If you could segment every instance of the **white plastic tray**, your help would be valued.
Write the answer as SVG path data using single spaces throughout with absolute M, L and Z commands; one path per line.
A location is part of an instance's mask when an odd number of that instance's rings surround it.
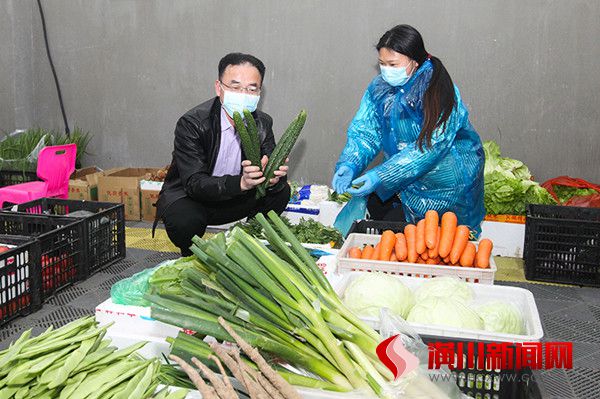
M 536 342 L 541 340 L 543 336 L 543 330 L 535 300 L 531 292 L 522 288 L 496 285 L 492 286 L 479 284 L 467 283 L 472 289 L 474 294 L 473 303 L 478 306 L 493 301 L 501 301 L 513 304 L 522 312 L 526 333 L 522 335 L 509 334 L 478 330 L 461 329 L 450 327 L 409 323 L 421 335 L 436 336 L 463 339 L 473 339 L 485 341 L 502 342 Z M 338 295 L 342 298 L 347 286 L 363 272 L 350 272 L 342 276 L 333 287 Z M 423 284 L 426 280 L 419 278 L 400 276 L 392 276 L 398 279 L 413 291 Z M 375 329 L 379 329 L 379 322 L 378 318 L 360 317 Z
M 372 245 L 376 245 L 380 240 L 380 235 L 353 233 L 348 236 L 343 246 L 337 256 L 337 269 L 338 273 L 342 273 L 354 271 L 375 271 L 404 276 L 426 278 L 444 276 L 452 276 L 460 278 L 470 283 L 493 284 L 497 268 L 492 256 L 490 258 L 490 268 L 484 269 L 473 267 L 457 267 L 441 265 L 430 265 L 405 262 L 389 262 L 349 258 L 347 255 L 350 248 L 367 244 Z
M 145 307 L 114 304 L 110 298 L 96 306 L 95 313 L 96 320 L 102 325 L 110 323 L 114 323 L 108 330 L 123 336 L 134 336 L 138 334 L 149 337 L 163 339 L 169 336 L 175 337 L 181 329 L 175 326 L 170 325 L 151 318 L 150 313 L 150 307 Z

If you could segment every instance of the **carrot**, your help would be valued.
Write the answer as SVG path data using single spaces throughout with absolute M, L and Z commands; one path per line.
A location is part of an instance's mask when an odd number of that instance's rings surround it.
M 398 261 L 397 255 L 396 255 L 395 251 L 393 251 L 390 257 L 389 261 L 396 262 Z
M 489 268 L 489 261 L 493 247 L 493 242 L 488 239 L 482 239 L 479 243 L 478 251 L 476 255 L 477 263 L 477 268 Z
M 348 254 L 350 258 L 360 259 L 362 255 L 362 251 L 360 248 L 356 247 L 351 247 L 348 253 Z
M 381 247 L 381 242 L 380 242 L 375 246 L 374 251 L 370 259 L 373 260 L 378 260 L 380 259 Z
M 433 210 L 428 210 L 425 215 L 425 240 L 427 248 L 432 249 L 437 245 L 437 238 L 439 220 L 439 216 L 437 211 Z
M 464 251 L 459 260 L 460 265 L 464 267 L 472 267 L 474 262 L 476 253 L 476 249 L 475 245 L 471 242 L 468 242 L 466 247 Z
M 371 259 L 374 252 L 374 247 L 371 245 L 367 245 L 362 249 L 361 259 Z
M 408 224 L 404 230 L 404 234 L 406 239 L 407 245 L 407 258 L 408 262 L 413 263 L 417 262 L 418 254 L 416 251 L 416 226 L 413 224 Z
M 397 233 L 396 236 L 395 252 L 396 256 L 399 261 L 403 261 L 407 259 L 408 253 L 407 244 L 405 235 L 402 233 Z
M 420 257 L 419 257 L 416 262 L 418 264 L 424 264 L 427 262 L 424 260 Z
M 451 263 L 450 258 L 450 256 L 446 256 L 448 257 L 443 258 L 444 263 L 449 264 Z
M 425 261 L 429 259 L 428 251 L 424 251 L 420 256 L 424 261 L 425 259 Z
M 418 254 L 423 254 L 427 248 L 426 246 L 425 239 L 425 220 L 423 219 L 417 223 L 416 238 L 416 249 Z
M 389 230 L 385 230 L 381 236 L 380 245 L 380 249 L 379 260 L 386 261 L 390 261 L 391 254 L 394 249 L 396 241 L 396 236 L 393 231 Z
M 430 258 L 424 263 L 431 265 L 435 265 L 440 264 L 437 262 L 439 261 L 434 258 Z
M 433 248 L 429 248 L 428 250 L 428 254 L 430 258 L 434 258 L 438 257 L 439 253 L 439 245 L 440 231 L 441 229 L 439 225 L 437 228 L 436 241 L 435 245 Z
M 447 212 L 442 216 L 441 225 L 441 231 L 439 247 L 439 253 L 442 258 L 446 257 L 450 254 L 455 235 L 456 230 L 457 226 L 457 219 L 456 215 L 452 212 Z
M 461 225 L 457 227 L 455 235 L 454 240 L 450 254 L 450 259 L 453 264 L 457 264 L 468 242 L 470 233 L 468 226 Z

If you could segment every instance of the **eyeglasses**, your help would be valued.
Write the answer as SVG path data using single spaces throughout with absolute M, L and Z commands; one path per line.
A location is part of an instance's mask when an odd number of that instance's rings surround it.
M 234 92 L 242 93 L 244 92 L 248 94 L 255 95 L 259 95 L 261 91 L 261 88 L 254 86 L 243 87 L 236 85 L 230 86 L 221 81 L 219 81 L 221 85 L 230 90 Z

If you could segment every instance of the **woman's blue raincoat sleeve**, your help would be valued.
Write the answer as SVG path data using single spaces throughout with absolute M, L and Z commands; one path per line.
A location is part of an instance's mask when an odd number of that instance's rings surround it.
M 336 170 L 343 165 L 349 166 L 354 172 L 354 177 L 359 176 L 380 151 L 382 147 L 382 136 L 376 104 L 373 100 L 370 90 L 366 90 L 360 104 L 359 108 L 348 129 L 347 134 L 347 142 L 340 156 L 336 165 Z

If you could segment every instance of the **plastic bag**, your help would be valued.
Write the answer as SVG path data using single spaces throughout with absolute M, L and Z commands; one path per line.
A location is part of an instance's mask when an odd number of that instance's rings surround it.
M 152 268 L 146 269 L 131 276 L 115 283 L 111 288 L 111 301 L 116 304 L 136 306 L 141 306 L 145 307 L 150 306 L 149 302 L 142 297 L 148 292 L 150 287 L 149 283 L 149 279 L 155 271 L 164 265 L 174 262 L 173 260 L 168 260 Z
M 366 214 L 367 206 L 367 197 L 359 197 L 353 196 L 340 212 L 337 217 L 334 223 L 334 227 L 339 230 L 344 237 L 347 235 L 354 221 L 364 219 Z
M 30 153 L 24 157 L 16 159 L 16 158 L 9 159 L 0 157 L 0 169 L 6 170 L 36 171 L 37 161 L 40 152 L 47 144 L 49 138 L 49 134 L 44 134 L 37 143 Z M 16 137 L 28 132 L 24 130 L 16 130 L 1 140 L 4 141 L 8 138 Z
M 437 399 L 464 399 L 469 397 L 460 391 L 451 372 L 447 366 L 443 366 L 439 369 L 429 369 L 429 348 L 421 339 L 416 331 L 403 319 L 390 313 L 388 309 L 382 308 L 380 316 L 380 333 L 385 340 L 397 335 L 402 344 L 404 353 L 397 353 L 396 345 L 393 349 L 395 359 L 390 358 L 391 361 L 401 368 L 410 366 L 416 356 L 418 363 L 414 369 L 398 370 L 404 372 L 389 388 L 390 397 L 400 397 L 410 399 L 424 398 Z
M 590 207 L 600 207 L 600 186 L 589 182 L 583 179 L 568 177 L 570 176 L 560 176 L 549 180 L 542 184 L 557 202 L 567 206 Z M 563 202 L 564 198 L 560 198 L 558 192 L 557 194 L 558 187 L 567 187 L 577 189 L 589 189 L 589 191 L 596 191 L 597 194 L 592 193 L 588 195 L 575 195 Z
M 311 205 L 318 204 L 323 201 L 327 200 L 329 195 L 329 190 L 328 186 L 322 185 L 305 185 L 298 188 L 297 192 L 292 194 L 292 197 L 290 201 L 291 204 L 304 205 Z

